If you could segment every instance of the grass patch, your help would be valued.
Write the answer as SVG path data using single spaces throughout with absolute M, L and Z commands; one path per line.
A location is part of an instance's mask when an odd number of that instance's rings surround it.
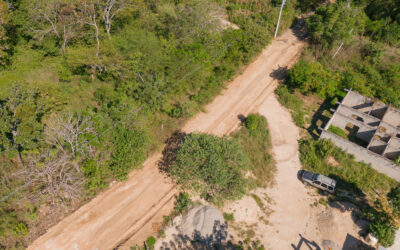
M 264 209 L 264 204 L 261 199 L 260 197 L 255 194 L 251 194 L 251 196 L 255 201 L 260 208 L 263 209 Z
M 299 127 L 304 128 L 305 126 L 305 117 L 306 113 L 303 109 L 304 103 L 302 100 L 292 93 L 289 90 L 285 85 L 281 85 L 277 88 L 276 93 L 279 97 L 279 101 L 287 108 L 288 108 L 296 125 Z
M 304 168 L 330 177 L 338 181 L 337 188 L 342 190 L 351 191 L 355 194 L 360 195 L 370 195 L 374 196 L 375 192 L 386 193 L 398 183 L 395 180 L 385 175 L 378 172 L 368 165 L 362 162 L 358 162 L 355 160 L 353 155 L 348 154 L 328 140 L 301 140 L 300 145 L 301 161 Z M 327 160 L 328 157 L 332 157 L 340 164 L 336 167 L 332 167 Z
M 338 127 L 331 125 L 328 130 L 328 131 L 333 133 L 343 138 L 348 139 L 347 133 L 345 131 Z
M 265 117 L 255 114 L 250 114 L 247 119 L 243 127 L 238 131 L 232 135 L 239 143 L 244 150 L 250 160 L 250 170 L 253 176 L 250 179 L 250 188 L 261 187 L 265 187 L 272 180 L 276 167 L 271 152 L 272 146 L 269 132 L 267 126 L 267 121 Z
M 232 221 L 230 222 L 234 221 L 234 217 L 233 213 L 223 213 L 223 218 L 224 216 L 225 221 Z

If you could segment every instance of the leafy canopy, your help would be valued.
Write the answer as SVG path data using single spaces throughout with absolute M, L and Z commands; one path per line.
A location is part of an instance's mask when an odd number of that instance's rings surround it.
M 230 200 L 240 198 L 246 191 L 246 180 L 243 173 L 249 168 L 249 159 L 235 139 L 225 138 L 220 138 L 216 136 L 205 134 L 189 134 L 178 150 L 176 160 L 169 169 L 169 172 L 176 181 L 185 188 L 191 189 L 198 193 L 202 197 L 214 203 L 220 204 L 225 200 Z

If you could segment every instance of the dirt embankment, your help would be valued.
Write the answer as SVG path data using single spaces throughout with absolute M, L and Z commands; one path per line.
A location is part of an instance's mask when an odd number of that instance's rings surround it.
M 142 243 L 145 238 L 156 231 L 163 215 L 168 214 L 173 205 L 173 197 L 176 192 L 175 186 L 166 176 L 159 172 L 157 164 L 161 157 L 160 152 L 147 159 L 142 169 L 132 172 L 128 180 L 114 185 L 91 201 L 63 220 L 34 242 L 28 249 L 110 249 L 118 246 L 126 248 L 137 243 Z M 239 116 L 257 110 L 273 92 L 276 86 L 276 79 L 271 76 L 275 76 L 280 68 L 292 65 L 300 55 L 304 45 L 295 35 L 292 30 L 288 30 L 281 36 L 273 41 L 245 71 L 233 81 L 227 85 L 227 89 L 210 104 L 206 108 L 207 112 L 199 114 L 187 123 L 183 130 L 187 132 L 199 131 L 220 135 L 227 134 L 236 129 L 240 123 Z

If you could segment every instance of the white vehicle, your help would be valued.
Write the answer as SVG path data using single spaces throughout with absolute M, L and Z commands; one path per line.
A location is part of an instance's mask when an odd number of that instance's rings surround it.
M 301 178 L 304 184 L 309 184 L 318 188 L 333 194 L 335 191 L 336 184 L 336 180 L 334 180 L 330 178 L 320 174 L 314 173 L 310 171 L 304 171 L 302 174 Z

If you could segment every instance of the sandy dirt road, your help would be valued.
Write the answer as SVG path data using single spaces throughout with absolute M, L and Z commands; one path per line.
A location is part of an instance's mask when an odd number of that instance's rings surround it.
M 352 239 L 358 237 L 358 232 L 362 229 L 357 226 L 352 217 L 352 206 L 349 204 L 344 204 L 348 210 L 338 208 L 340 204 L 335 207 L 321 205 L 313 206 L 313 203 L 321 198 L 314 188 L 306 188 L 297 178 L 297 174 L 301 167 L 298 149 L 299 130 L 293 122 L 290 114 L 278 101 L 275 96 L 271 95 L 265 101 L 259 108 L 258 112 L 267 118 L 270 131 L 273 148 L 273 153 L 277 166 L 277 173 L 275 179 L 275 184 L 272 188 L 258 190 L 258 195 L 262 196 L 264 192 L 274 202 L 269 206 L 272 211 L 268 219 L 269 224 L 260 224 L 257 231 L 260 235 L 261 240 L 267 249 L 315 249 L 322 248 L 321 244 L 323 240 L 331 240 L 337 243 L 341 246 L 346 245 L 343 249 L 357 249 L 356 245 L 357 241 Z
M 144 239 L 155 231 L 158 223 L 162 222 L 162 215 L 168 214 L 173 205 L 173 197 L 176 193 L 176 189 L 169 179 L 158 171 L 157 164 L 161 157 L 160 152 L 147 159 L 142 169 L 131 173 L 127 182 L 117 183 L 53 227 L 45 234 L 36 240 L 28 249 L 110 249 L 118 246 L 126 248 L 137 243 L 140 244 Z M 256 110 L 275 89 L 277 82 L 269 75 L 281 67 L 294 65 L 305 44 L 295 36 L 292 30 L 288 30 L 270 44 L 253 63 L 248 66 L 243 73 L 227 85 L 227 89 L 210 104 L 206 108 L 206 112 L 199 114 L 187 123 L 183 129 L 186 132 L 200 131 L 220 135 L 227 134 L 236 129 L 240 124 L 239 115 L 244 115 Z

